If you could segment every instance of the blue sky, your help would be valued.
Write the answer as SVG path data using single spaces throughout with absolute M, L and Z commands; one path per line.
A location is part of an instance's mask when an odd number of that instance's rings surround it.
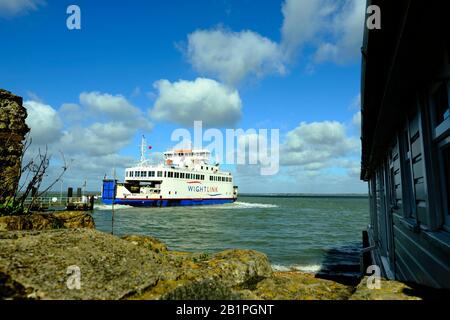
M 99 190 L 101 178 L 115 166 L 120 174 L 123 167 L 139 157 L 138 147 L 140 136 L 144 134 L 156 153 L 171 148 L 170 134 L 174 129 L 186 127 L 195 119 L 222 130 L 226 128 L 276 128 L 280 130 L 280 171 L 274 176 L 257 176 L 252 166 L 225 166 L 234 172 L 241 192 L 303 192 L 326 193 L 367 192 L 366 185 L 358 180 L 359 158 L 359 118 L 360 60 L 359 49 L 363 33 L 364 0 L 323 0 L 247 1 L 212 0 L 208 1 L 80 1 L 0 0 L 0 36 L 5 40 L 0 55 L 0 87 L 22 96 L 29 113 L 28 121 L 35 149 L 46 144 L 54 154 L 53 171 L 58 171 L 58 149 L 73 161 L 63 183 L 74 186 L 88 179 L 88 189 Z M 67 7 L 75 3 L 81 10 L 81 30 L 70 30 L 66 27 Z

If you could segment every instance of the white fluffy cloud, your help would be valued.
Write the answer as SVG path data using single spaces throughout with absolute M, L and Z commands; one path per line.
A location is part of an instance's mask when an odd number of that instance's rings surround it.
M 134 106 L 122 95 L 113 95 L 106 93 L 102 93 L 95 91 L 91 92 L 82 92 L 79 97 L 80 104 L 88 110 L 91 114 L 108 118 L 113 121 L 128 122 L 134 126 L 145 129 L 150 130 L 152 126 L 148 121 L 146 115 L 141 110 Z
M 0 0 L 0 17 L 10 17 L 26 13 L 30 11 L 34 11 L 38 9 L 39 5 L 40 6 L 46 3 L 42 0 Z
M 335 10 L 335 6 L 332 2 L 325 0 L 311 0 L 307 1 L 295 0 L 287 0 L 282 4 L 283 22 L 281 30 L 282 37 L 281 46 L 287 56 L 291 56 L 305 44 L 310 41 L 314 41 L 323 30 L 326 23 L 326 18 Z
M 214 29 L 212 30 L 199 30 L 192 33 L 188 36 L 188 43 L 187 52 L 188 58 L 195 70 L 205 75 L 216 77 L 229 84 L 235 84 L 247 77 L 249 75 L 260 77 L 268 73 L 277 73 L 281 74 L 285 73 L 285 69 L 277 43 L 254 32 L 250 31 L 233 32 L 221 29 Z
M 309 123 L 303 122 L 295 129 L 287 133 L 285 142 L 281 149 L 280 159 L 282 164 L 302 166 L 307 170 L 316 170 L 336 164 L 331 162 L 346 156 L 359 153 L 359 143 L 358 139 L 351 137 L 347 137 L 344 124 L 334 121 L 325 121 L 323 122 L 315 122 Z
M 58 168 L 61 162 L 58 155 L 60 150 L 69 164 L 69 169 L 64 176 L 65 185 L 79 186 L 84 179 L 88 180 L 88 188 L 96 189 L 105 173 L 111 176 L 111 169 L 116 167 L 118 176 L 122 174 L 123 168 L 132 162 L 131 158 L 120 155 L 121 150 L 130 144 L 137 133 L 149 132 L 151 125 L 147 120 L 148 116 L 130 103 L 122 95 L 94 92 L 81 93 L 79 103 L 64 103 L 58 110 L 49 105 L 34 101 L 28 101 L 24 103 L 28 112 L 27 123 L 30 127 L 33 142 L 26 155 L 27 159 L 36 155 L 39 149 L 43 150 L 45 144 L 48 149 L 48 154 L 52 156 L 52 164 L 48 171 L 49 175 L 44 184 L 52 182 L 60 171 Z
M 235 85 L 248 77 L 261 77 L 268 74 L 286 74 L 287 66 L 305 46 L 311 47 L 313 51 L 312 59 L 314 63 L 330 61 L 340 64 L 355 60 L 359 55 L 362 41 L 365 11 L 365 0 L 345 0 L 338 2 L 331 0 L 287 0 L 282 4 L 283 23 L 281 27 L 281 41 L 277 43 L 255 32 L 247 30 L 234 32 L 219 28 L 207 30 L 198 30 L 188 35 L 188 42 L 186 52 L 189 61 L 195 70 L 205 75 L 219 79 L 229 84 Z
M 362 43 L 364 25 L 365 9 L 365 0 L 346 0 L 342 6 L 337 8 L 331 17 L 330 28 L 331 41 L 322 41 L 317 50 L 314 57 L 317 62 L 330 61 L 340 64 L 353 60 L 359 56 Z
M 27 124 L 30 128 L 30 135 L 34 144 L 41 145 L 39 144 L 51 143 L 56 141 L 60 138 L 61 134 L 62 123 L 61 119 L 56 110 L 49 105 L 44 104 L 40 102 L 32 101 L 25 101 L 24 105 L 27 110 L 28 115 L 26 121 Z
M 90 156 L 99 156 L 113 154 L 118 152 L 130 142 L 136 132 L 136 130 L 125 125 L 125 124 L 118 122 L 101 123 L 97 122 L 86 127 L 77 126 L 72 127 L 65 131 L 61 139 L 60 144 L 64 151 L 69 154 L 84 154 Z
M 279 173 L 274 176 L 261 176 L 258 166 L 236 165 L 236 181 L 242 192 L 278 192 L 327 193 L 359 193 L 366 192 L 367 185 L 359 180 L 360 166 L 360 140 L 351 135 L 347 134 L 348 128 L 342 123 L 335 121 L 325 121 L 321 122 L 302 122 L 294 129 L 287 133 L 283 142 L 280 147 L 280 164 Z M 250 142 L 254 137 L 250 136 L 245 138 Z M 341 188 L 345 185 L 345 190 Z
M 199 120 L 203 121 L 203 126 L 208 127 L 222 127 L 234 125 L 241 118 L 241 100 L 238 92 L 214 80 L 203 78 L 198 78 L 193 81 L 180 80 L 172 83 L 167 80 L 162 80 L 155 82 L 154 86 L 157 90 L 159 94 L 157 99 L 150 113 L 154 119 L 162 121 L 171 121 L 186 126 L 192 126 L 195 120 Z
M 352 118 L 352 122 L 355 127 L 360 131 L 361 127 L 361 113 L 359 110 L 357 113 L 356 112 Z

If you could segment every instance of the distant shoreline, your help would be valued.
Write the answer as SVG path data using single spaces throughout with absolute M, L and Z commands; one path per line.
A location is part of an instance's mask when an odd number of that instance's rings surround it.
M 268 194 L 260 193 L 262 194 L 252 193 L 240 193 L 239 196 L 252 197 L 267 197 L 288 198 L 368 198 L 368 195 L 364 194 Z
M 368 198 L 368 194 L 318 194 L 286 193 L 238 193 L 238 200 L 240 196 L 249 197 L 266 197 L 271 198 L 269 197 L 278 198 L 362 198 Z M 52 190 L 47 192 L 47 196 L 59 196 L 61 191 L 56 191 Z M 84 195 L 98 195 L 101 193 L 98 191 L 84 191 Z M 65 197 L 67 194 L 66 190 L 61 193 Z

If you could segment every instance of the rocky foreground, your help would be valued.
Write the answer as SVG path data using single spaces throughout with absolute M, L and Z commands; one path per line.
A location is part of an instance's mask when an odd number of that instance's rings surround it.
M 166 245 L 154 238 L 147 236 L 126 236 L 121 238 L 95 230 L 88 217 L 83 213 L 66 213 L 57 220 L 53 217 L 32 218 L 44 224 L 35 223 L 36 227 L 46 225 L 38 230 L 28 230 L 22 226 L 20 231 L 11 231 L 17 219 L 5 217 L 0 218 L 0 249 L 0 298 L 5 299 L 257 299 L 293 299 L 300 300 L 335 299 L 339 300 L 356 299 L 420 299 L 405 293 L 411 288 L 404 284 L 393 281 L 383 281 L 381 289 L 368 289 L 364 278 L 356 288 L 328 280 L 316 278 L 310 274 L 295 272 L 274 272 L 266 255 L 257 251 L 233 249 L 212 254 L 179 252 L 169 250 Z M 73 286 L 74 268 L 80 271 L 79 288 Z M 70 228 L 77 225 L 75 221 L 85 228 Z M 52 224 L 57 225 L 57 229 L 51 228 Z

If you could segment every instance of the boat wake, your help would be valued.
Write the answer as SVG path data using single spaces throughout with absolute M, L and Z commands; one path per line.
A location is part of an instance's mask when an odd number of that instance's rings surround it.
M 112 209 L 112 205 L 102 204 L 95 204 L 94 207 L 95 210 L 106 210 L 111 211 Z M 123 205 L 115 204 L 114 206 L 114 210 L 128 209 L 132 209 L 134 207 L 127 205 Z
M 307 265 L 292 265 L 288 266 L 282 265 L 275 265 L 277 264 L 271 266 L 274 271 L 279 271 L 283 272 L 290 271 L 299 271 L 307 273 L 311 273 L 314 274 L 321 270 L 322 266 L 317 264 Z
M 215 209 L 244 209 L 267 208 L 276 208 L 279 206 L 272 204 L 253 203 L 247 202 L 243 202 L 235 201 L 237 202 L 227 204 L 209 205 L 202 205 L 189 207 L 190 209 L 194 207 L 200 209 L 211 209 L 212 207 Z M 97 204 L 93 206 L 95 210 L 99 210 L 112 211 L 112 205 L 102 204 Z M 115 210 L 128 209 L 133 209 L 133 206 L 116 204 L 114 207 Z M 186 207 L 170 207 L 173 208 L 188 208 Z
M 266 204 L 258 203 L 244 202 L 236 201 L 236 202 L 228 204 L 218 205 L 214 205 L 214 209 L 245 209 L 264 208 L 276 208 L 279 206 L 272 204 Z M 206 209 L 212 206 L 202 206 L 202 208 Z

